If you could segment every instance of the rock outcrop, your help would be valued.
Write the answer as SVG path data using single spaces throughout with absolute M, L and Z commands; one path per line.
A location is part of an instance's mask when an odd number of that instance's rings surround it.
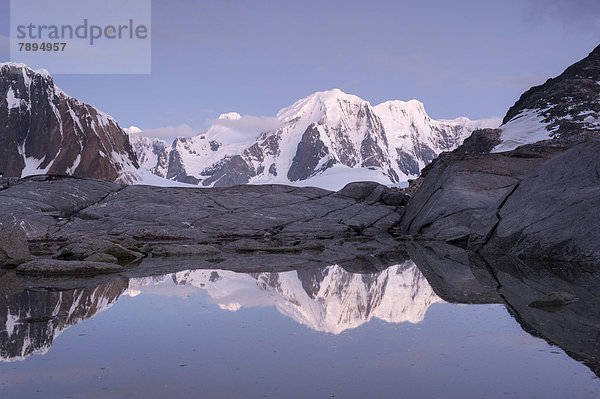
M 422 176 L 412 183 L 407 191 L 412 195 L 398 229 L 400 233 L 415 237 L 444 241 L 474 251 L 489 254 L 509 254 L 529 259 L 563 261 L 592 264 L 600 262 L 600 214 L 594 211 L 600 204 L 600 87 L 600 45 L 585 59 L 571 66 L 561 75 L 527 91 L 508 112 L 500 129 L 488 129 L 476 131 L 451 153 L 443 153 L 422 170 Z M 497 152 L 508 148 L 516 148 L 510 151 Z
M 461 145 L 452 151 L 453 153 L 466 154 L 482 154 L 491 152 L 493 148 L 501 143 L 501 129 L 480 129 L 475 131 L 468 137 L 467 137 Z
M 411 198 L 406 208 L 400 227 L 405 234 L 456 243 L 476 249 L 483 244 L 498 221 L 496 212 L 520 181 L 535 170 L 548 159 L 565 149 L 550 147 L 531 147 L 510 153 L 494 154 L 445 154 L 436 159 L 425 172 L 425 178 L 419 189 Z
M 532 259 L 547 259 L 596 264 L 600 261 L 600 186 L 600 137 L 590 137 L 587 141 L 574 146 L 546 162 L 520 182 L 513 192 L 503 200 L 503 205 L 496 211 L 499 221 L 482 250 L 491 253 L 508 253 Z
M 118 272 L 123 270 L 123 266 L 105 262 L 81 261 L 69 261 L 50 259 L 37 259 L 19 265 L 16 269 L 17 273 L 21 274 L 37 276 L 78 275 L 91 275 Z
M 542 85 L 533 87 L 524 93 L 519 99 L 508 111 L 500 127 L 501 131 L 500 142 L 491 152 L 499 152 L 512 150 L 519 146 L 553 138 L 558 139 L 565 139 L 585 133 L 600 133 L 600 74 L 600 46 L 598 46 L 584 59 L 570 66 L 559 76 L 548 80 Z
M 413 196 L 406 207 L 400 230 L 408 235 L 449 242 L 471 250 L 489 253 L 509 253 L 520 257 L 589 263 L 600 262 L 600 215 L 589 211 L 600 205 L 600 138 L 583 136 L 579 143 L 562 144 L 542 143 L 522 147 L 512 152 L 480 155 L 448 154 L 438 158 L 432 166 L 420 188 Z

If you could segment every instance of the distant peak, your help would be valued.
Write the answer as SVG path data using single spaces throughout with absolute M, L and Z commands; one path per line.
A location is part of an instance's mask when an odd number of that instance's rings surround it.
M 317 98 L 323 100 L 334 100 L 341 99 L 356 100 L 361 102 L 365 101 L 357 96 L 350 94 L 348 94 L 337 88 L 332 89 L 323 91 L 316 92 L 306 97 L 306 99 L 313 98 Z
M 317 95 L 328 96 L 345 96 L 349 95 L 341 90 L 342 89 L 337 88 L 333 88 L 331 89 L 313 93 Z
M 125 132 L 126 133 L 129 135 L 140 133 L 142 132 L 142 129 L 141 129 L 137 127 L 132 125 L 132 126 L 123 129 Z
M 34 74 L 38 74 L 43 76 L 47 78 L 51 78 L 51 76 L 49 72 L 45 69 L 40 69 L 34 70 L 23 63 L 11 62 L 3 62 L 5 63 L 0 63 L 0 69 L 3 69 L 4 67 L 22 69 L 28 70 L 34 73 Z
M 236 112 L 230 112 L 228 113 L 224 113 L 219 116 L 218 119 L 223 120 L 238 120 L 242 118 L 240 114 Z

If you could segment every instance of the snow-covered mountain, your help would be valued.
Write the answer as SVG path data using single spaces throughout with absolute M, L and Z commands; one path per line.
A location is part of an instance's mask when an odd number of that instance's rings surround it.
M 519 99 L 508 111 L 503 120 L 501 136 L 502 143 L 495 147 L 491 152 L 499 152 L 511 150 L 521 145 L 535 142 L 555 137 L 563 137 L 585 132 L 600 133 L 600 46 L 598 46 L 584 59 L 570 66 L 558 77 L 549 79 L 542 85 L 533 87 L 524 93 Z
M 0 170 L 7 176 L 22 177 L 35 174 L 62 174 L 130 183 L 143 183 L 159 185 L 179 185 L 183 183 L 205 186 L 228 186 L 245 183 L 255 184 L 274 183 L 317 186 L 337 190 L 352 181 L 371 180 L 386 184 L 399 183 L 413 177 L 440 152 L 455 149 L 475 128 L 495 125 L 495 120 L 471 121 L 466 118 L 435 121 L 427 115 L 422 104 L 417 101 L 390 101 L 375 106 L 355 96 L 346 94 L 337 89 L 315 93 L 281 110 L 276 117 L 268 118 L 253 129 L 248 129 L 247 117 L 233 112 L 221 115 L 206 132 L 193 137 L 179 137 L 170 144 L 158 139 L 149 139 L 136 127 L 122 129 L 114 119 L 93 107 L 67 95 L 55 85 L 52 77 L 44 70 L 35 71 L 19 63 L 1 63 L 0 69 Z
M 198 270 L 181 272 L 159 278 L 154 277 L 130 280 L 128 294 L 134 296 L 142 292 L 185 296 L 195 290 L 207 293 L 213 302 L 224 310 L 235 311 L 243 307 L 274 306 L 282 314 L 314 330 L 335 334 L 357 327 L 375 318 L 391 323 L 411 322 L 416 323 L 422 321 L 429 306 L 442 300 L 435 294 L 425 278 L 411 260 L 378 273 L 366 274 L 352 274 L 337 266 L 331 266 L 322 269 L 304 270 L 276 273 L 243 274 L 219 270 Z
M 402 182 L 418 175 L 420 170 L 441 152 L 454 149 L 475 129 L 483 127 L 496 127 L 500 121 L 495 119 L 472 121 L 464 117 L 453 120 L 433 120 L 426 113 L 423 104 L 417 101 L 390 101 L 374 106 L 356 96 L 335 89 L 315 93 L 279 111 L 270 130 L 250 132 L 238 130 L 245 118 L 236 113 L 223 114 L 204 132 L 194 137 L 175 139 L 171 146 L 164 146 L 164 142 L 146 139 L 138 133 L 131 136 L 138 158 L 145 160 L 144 165 L 155 173 L 168 179 L 208 186 L 227 186 L 246 183 L 277 183 L 325 186 L 330 189 L 333 182 L 339 188 L 349 182 L 359 180 L 372 180 L 387 184 Z
M 168 143 L 157 138 L 153 139 L 140 135 L 142 130 L 132 125 L 131 127 L 123 129 L 129 136 L 130 142 L 137 156 L 138 162 L 141 168 L 145 169 L 158 176 L 166 177 L 168 173 L 170 147 Z
M 114 119 L 93 107 L 67 95 L 55 85 L 52 77 L 44 70 L 34 71 L 23 64 L 13 63 L 0 63 L 0 169 L 6 176 L 21 177 L 36 174 L 64 174 L 130 183 L 139 179 L 139 167 L 133 150 L 126 135 Z

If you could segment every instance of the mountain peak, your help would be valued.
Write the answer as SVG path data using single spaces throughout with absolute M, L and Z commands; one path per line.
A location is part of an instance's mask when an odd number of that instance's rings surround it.
M 49 72 L 45 69 L 39 69 L 35 70 L 29 67 L 25 64 L 24 63 L 10 62 L 3 62 L 5 63 L 0 63 L 0 69 L 7 68 L 12 68 L 19 69 L 23 70 L 23 72 L 29 71 L 34 74 L 40 75 L 48 79 L 52 79 L 52 78 Z
M 240 114 L 236 112 L 231 112 L 227 113 L 224 113 L 220 115 L 219 116 L 217 119 L 222 120 L 238 120 L 242 118 Z
M 313 93 L 308 96 L 295 102 L 294 104 L 279 111 L 277 117 L 283 121 L 287 121 L 298 118 L 307 117 L 313 121 L 317 121 L 327 112 L 339 109 L 340 105 L 344 103 L 359 104 L 368 104 L 368 102 L 355 95 L 348 94 L 336 88 Z
M 147 161 L 153 164 L 148 166 L 153 172 L 169 179 L 207 186 L 225 186 L 237 184 L 259 184 L 272 183 L 310 185 L 336 190 L 353 180 L 370 180 L 388 184 L 401 182 L 419 174 L 420 169 L 441 152 L 454 149 L 477 127 L 486 124 L 464 118 L 448 121 L 431 120 L 420 101 L 389 101 L 374 107 L 367 101 L 335 88 L 313 93 L 280 110 L 275 118 L 244 117 L 244 123 L 223 123 L 223 120 L 240 119 L 239 113 L 222 114 L 205 133 L 190 139 L 176 140 L 169 149 L 159 148 L 148 142 L 137 146 L 138 157 L 145 166 Z
M 305 98 L 307 100 L 314 100 L 319 101 L 324 103 L 333 102 L 340 100 L 344 100 L 352 102 L 358 102 L 362 103 L 366 101 L 355 95 L 350 94 L 346 93 L 341 90 L 337 88 L 332 89 L 323 91 L 316 92 L 310 95 Z
M 142 129 L 132 125 L 132 126 L 123 129 L 123 131 L 129 135 L 137 134 L 142 132 Z

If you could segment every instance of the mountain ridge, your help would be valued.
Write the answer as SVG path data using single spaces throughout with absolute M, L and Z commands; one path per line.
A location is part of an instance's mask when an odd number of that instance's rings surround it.
M 314 93 L 280 110 L 276 117 L 278 126 L 270 130 L 243 134 L 235 130 L 236 123 L 246 118 L 234 112 L 223 114 L 205 131 L 193 137 L 179 137 L 163 149 L 155 146 L 153 141 L 143 137 L 143 132 L 130 136 L 139 159 L 156 160 L 156 164 L 145 164 L 155 173 L 169 179 L 207 186 L 225 186 L 248 183 L 310 184 L 311 180 L 325 180 L 322 175 L 333 174 L 357 173 L 359 169 L 373 180 L 386 184 L 398 183 L 418 175 L 420 169 L 441 152 L 454 149 L 475 129 L 500 123 L 494 119 L 472 121 L 466 117 L 436 121 L 428 116 L 422 103 L 417 100 L 404 101 L 390 100 L 374 106 L 357 96 L 334 89 Z M 341 186 L 353 180 L 347 178 Z
M 541 85 L 535 86 L 524 92 L 508 111 L 503 119 L 501 138 L 503 142 L 492 150 L 498 152 L 512 150 L 519 146 L 553 138 L 564 139 L 582 133 L 600 133 L 600 46 L 597 46 L 588 56 L 566 68 L 559 76 L 547 80 Z

